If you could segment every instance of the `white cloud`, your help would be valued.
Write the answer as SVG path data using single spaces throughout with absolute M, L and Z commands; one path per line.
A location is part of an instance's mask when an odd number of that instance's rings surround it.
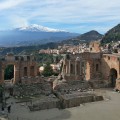
M 25 2 L 27 0 L 6 0 L 3 2 L 4 1 L 0 2 L 0 10 L 3 10 L 8 9 L 21 4 Z
M 43 23 L 50 22 L 55 23 L 53 22 L 60 24 L 59 26 L 66 23 L 69 24 L 74 24 L 72 23 L 78 24 L 82 23 L 86 24 L 91 24 L 95 23 L 98 24 L 98 28 L 102 30 L 106 30 L 107 27 L 102 26 L 103 28 L 104 29 L 100 28 L 100 24 L 104 23 L 105 22 L 111 24 L 109 25 L 113 25 L 113 21 L 115 25 L 115 23 L 119 23 L 120 19 L 120 14 L 119 16 L 120 10 L 120 0 L 75 0 L 5 0 L 4 2 L 0 2 L 0 12 L 1 10 L 4 11 L 0 13 L 3 17 L 6 16 L 4 17 L 8 16 L 8 17 L 13 24 L 15 23 L 14 27 L 15 26 L 18 24 L 18 26 L 22 25 L 26 25 L 32 22 L 36 22 L 40 24 Z M 90 27 L 90 26 L 85 25 L 87 30 L 87 27 L 91 28 Z M 75 28 L 76 27 L 72 28 L 75 29 Z
M 14 28 L 18 27 L 22 27 L 30 25 L 29 24 L 27 19 L 23 17 L 15 16 L 14 15 L 9 18 L 9 19 L 11 23 Z
M 43 7 L 40 7 L 41 6 L 42 6 L 44 2 L 35 4 L 33 5 L 40 6 L 36 8 L 33 8 L 33 11 L 31 11 L 30 18 L 38 17 L 46 21 L 48 20 L 52 21 L 56 21 L 57 19 L 57 22 L 60 21 L 66 22 L 71 21 L 75 21 L 75 22 L 80 20 L 85 21 L 83 20 L 88 21 L 89 18 L 89 21 L 95 21 L 96 17 L 98 20 L 98 18 L 103 19 L 99 17 L 107 16 L 103 18 L 106 19 L 112 19 L 109 15 L 113 16 L 113 15 L 118 17 L 119 16 L 120 8 L 120 2 L 119 0 L 113 1 L 112 2 L 107 0 L 92 0 L 86 1 L 86 2 L 82 0 L 78 0 L 70 1 L 70 2 L 67 0 L 60 0 L 55 2 L 55 0 L 54 0 L 53 4 L 48 5 L 50 2 L 50 0 L 46 0 L 44 5 L 47 5 Z

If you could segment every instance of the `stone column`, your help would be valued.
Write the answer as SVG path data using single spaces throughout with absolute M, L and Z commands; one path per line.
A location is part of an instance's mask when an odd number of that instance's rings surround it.
M 82 72 L 81 61 L 80 61 L 79 65 L 80 63 L 80 69 L 79 67 L 80 71 L 80 75 L 82 75 Z
M 80 67 L 80 61 L 77 61 L 77 66 L 76 64 L 77 70 L 77 75 L 80 76 L 80 75 L 81 67 L 80 69 L 81 65 Z
M 0 73 L 0 84 L 3 84 L 4 82 L 4 68 L 1 68 Z
M 90 71 L 90 79 L 93 78 L 94 73 L 94 69 L 93 62 L 92 60 L 89 61 L 89 65 L 90 69 L 89 67 Z
M 66 74 L 69 74 L 69 61 L 67 61 L 65 62 L 66 68 Z
M 34 76 L 37 76 L 37 68 L 38 70 L 36 63 L 34 66 Z
M 14 65 L 14 79 L 13 83 L 15 83 L 19 82 L 20 78 L 20 73 L 19 66 L 18 65 Z
M 75 77 L 77 74 L 77 61 L 75 61 Z
M 71 70 L 71 61 L 69 59 L 69 69 L 68 73 L 70 76 L 71 72 L 70 74 Z
M 27 77 L 30 77 L 30 65 L 28 63 L 27 68 Z

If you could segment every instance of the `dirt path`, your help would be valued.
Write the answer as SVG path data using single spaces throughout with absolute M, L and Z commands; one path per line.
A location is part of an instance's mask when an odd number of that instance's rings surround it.
M 12 106 L 12 110 L 10 116 L 12 119 L 10 120 L 16 120 L 17 117 L 22 119 L 19 120 L 120 120 L 120 93 L 112 92 L 114 91 L 107 90 L 106 92 L 107 96 L 110 96 L 111 100 L 103 101 L 100 102 L 88 103 L 79 107 L 72 108 L 61 110 L 55 109 L 39 111 L 34 112 L 30 112 L 27 106 L 23 106 L 19 104 L 15 104 Z M 28 119 L 25 119 L 26 118 Z

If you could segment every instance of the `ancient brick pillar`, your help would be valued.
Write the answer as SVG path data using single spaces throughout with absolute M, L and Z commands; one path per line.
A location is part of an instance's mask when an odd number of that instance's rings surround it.
M 75 77 L 77 74 L 77 61 L 75 59 Z
M 0 70 L 0 84 L 3 84 L 4 82 L 4 69 L 2 67 Z
M 87 62 L 86 65 L 86 80 L 90 80 L 90 67 L 91 67 L 89 62 Z
M 34 67 L 34 76 L 37 76 L 37 64 L 35 64 Z
M 20 72 L 19 65 L 15 65 L 14 68 L 14 79 L 13 83 L 16 83 L 20 81 Z
M 89 76 L 91 80 L 93 78 L 95 73 L 94 72 L 94 65 L 93 60 L 89 60 Z
M 66 69 L 66 74 L 69 74 L 69 61 L 67 60 L 65 61 Z
M 68 73 L 70 76 L 71 72 L 70 74 L 71 70 L 71 61 L 69 59 L 69 69 Z
M 30 66 L 31 65 L 27 66 L 27 77 L 28 77 L 32 76 L 30 74 Z
M 80 73 L 78 74 L 82 75 L 82 66 L 80 61 L 80 72 L 79 70 Z

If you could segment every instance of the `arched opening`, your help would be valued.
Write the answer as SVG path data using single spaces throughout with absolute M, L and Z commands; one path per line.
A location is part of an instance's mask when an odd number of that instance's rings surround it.
M 27 76 L 27 67 L 24 67 L 24 76 Z
M 4 80 L 13 80 L 14 78 L 14 65 L 7 65 L 4 71 Z
M 116 83 L 117 75 L 117 70 L 113 68 L 110 70 L 110 75 L 111 87 L 115 87 Z
M 96 72 L 98 72 L 99 68 L 99 64 L 96 64 Z
M 70 64 L 70 73 L 73 74 L 74 74 L 73 68 L 73 64 Z

